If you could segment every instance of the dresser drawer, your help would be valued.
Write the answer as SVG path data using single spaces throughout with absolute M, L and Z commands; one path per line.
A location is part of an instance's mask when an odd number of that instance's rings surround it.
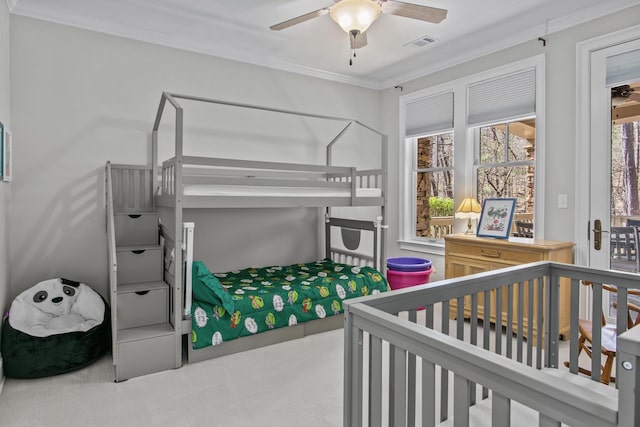
M 119 213 L 114 215 L 114 222 L 116 242 L 116 246 L 143 245 L 154 245 L 158 244 L 159 233 L 158 230 L 158 213 L 126 214 Z
M 472 245 L 474 244 L 462 245 L 452 244 L 448 251 L 449 254 L 465 257 L 478 258 L 488 261 L 498 261 L 516 264 L 520 264 L 544 260 L 544 256 L 541 252 L 519 250 L 512 248 L 487 245 Z
M 130 378 L 147 374 L 176 368 L 175 355 L 175 347 L 176 343 L 173 335 L 160 336 L 121 343 L 118 343 L 116 373 L 116 381 L 122 381 Z
M 118 284 L 127 284 L 132 283 L 158 281 L 162 280 L 162 257 L 160 245 L 156 246 L 133 246 L 119 247 L 116 254 L 117 258 L 117 278 Z
M 159 285 L 155 289 L 139 290 L 132 289 L 130 292 L 118 292 L 117 317 L 117 321 L 118 329 L 124 329 L 148 325 L 168 322 L 168 306 L 169 302 L 168 293 L 168 285 L 158 281 Z

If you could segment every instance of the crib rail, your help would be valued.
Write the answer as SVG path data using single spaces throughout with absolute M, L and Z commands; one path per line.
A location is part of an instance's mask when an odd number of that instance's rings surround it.
M 594 350 L 592 363 L 592 380 L 578 373 L 577 329 L 579 317 L 578 296 L 582 281 L 593 283 L 594 302 L 600 302 L 603 282 L 618 288 L 617 310 L 626 309 L 628 289 L 638 286 L 638 275 L 546 262 L 540 262 L 453 279 L 344 302 L 345 318 L 345 362 L 344 425 L 434 426 L 444 422 L 457 426 L 480 425 L 509 425 L 515 415 L 527 417 L 527 423 L 513 421 L 517 425 L 530 425 L 532 419 L 538 418 L 538 425 L 630 426 L 638 423 L 635 387 L 640 384 L 636 367 L 640 353 L 640 328 L 626 332 L 626 316 L 618 316 L 618 356 L 618 389 L 600 383 L 600 363 Z M 524 323 L 524 313 L 535 313 L 539 333 L 534 337 L 519 326 L 506 328 L 501 322 L 502 316 L 496 316 L 496 323 L 484 322 L 478 317 L 478 297 L 483 297 L 485 310 L 498 307 L 506 311 L 507 325 Z M 569 355 L 569 370 L 559 360 L 558 320 L 561 310 L 570 310 L 570 328 Z M 571 286 L 572 302 L 570 307 L 559 307 L 559 286 Z M 460 309 L 466 297 L 471 306 L 471 318 L 465 320 Z M 521 296 L 523 292 L 529 293 L 529 301 L 538 299 L 543 303 L 524 307 Z M 457 299 L 458 315 L 450 320 L 449 302 Z M 600 322 L 594 323 L 594 349 L 601 343 L 595 343 Z M 597 310 L 599 321 L 600 307 L 595 307 L 592 316 Z M 508 297 L 508 303 L 499 300 Z

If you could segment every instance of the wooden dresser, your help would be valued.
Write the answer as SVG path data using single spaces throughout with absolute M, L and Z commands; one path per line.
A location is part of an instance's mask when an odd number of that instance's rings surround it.
M 515 238 L 508 240 L 477 237 L 473 235 L 456 234 L 445 236 L 445 278 L 451 278 L 532 262 L 548 260 L 565 263 L 573 263 L 573 249 L 574 243 L 558 241 Z M 564 284 L 561 288 L 560 303 L 561 310 L 560 317 L 560 337 L 568 337 L 569 323 L 570 287 Z M 484 320 L 484 300 L 483 295 L 478 295 L 478 317 Z M 503 304 L 502 311 L 503 325 L 506 324 L 505 304 L 509 304 L 505 287 L 503 291 Z M 491 306 L 490 321 L 495 323 L 495 291 L 491 295 Z M 470 297 L 466 297 L 464 315 L 467 319 L 471 315 Z M 454 299 L 450 304 L 450 317 L 455 318 L 457 314 L 457 303 Z M 528 305 L 528 292 L 524 292 L 524 308 Z M 523 325 L 526 332 L 528 319 L 525 312 Z M 516 293 L 514 292 L 512 307 L 516 307 Z M 533 324 L 534 338 L 537 334 L 537 327 Z M 537 308 L 537 301 L 534 301 L 534 313 Z M 513 331 L 518 327 L 514 322 Z

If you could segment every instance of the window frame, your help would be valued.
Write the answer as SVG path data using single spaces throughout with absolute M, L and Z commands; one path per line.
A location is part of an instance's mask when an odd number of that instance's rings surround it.
M 510 118 L 507 120 L 487 123 L 471 128 L 473 135 L 474 152 L 472 172 L 472 180 L 474 189 L 477 188 L 478 174 L 479 169 L 497 167 L 507 167 L 528 166 L 533 165 L 535 173 L 534 176 L 534 219 L 535 217 L 535 205 L 537 201 L 536 196 L 536 176 L 538 172 L 536 168 L 538 155 L 537 148 L 537 134 L 536 137 L 536 145 L 535 158 L 532 160 L 508 160 L 508 154 L 505 153 L 506 157 L 506 160 L 502 162 L 480 163 L 480 132 L 481 128 L 486 127 L 504 124 L 508 124 L 532 118 L 535 118 L 536 124 L 538 119 L 537 115 L 525 115 L 521 117 Z M 477 197 L 475 189 L 473 194 Z M 505 150 L 508 148 L 505 144 Z M 536 132 L 537 130 L 537 124 L 536 125 Z
M 476 195 L 475 187 L 477 178 L 475 132 L 479 132 L 479 125 L 467 126 L 468 100 L 468 87 L 484 80 L 495 79 L 508 74 L 534 68 L 536 77 L 535 101 L 536 133 L 536 146 L 534 188 L 535 237 L 542 239 L 544 228 L 544 206 L 545 194 L 543 160 L 545 155 L 544 142 L 545 103 L 544 90 L 545 55 L 541 54 L 460 78 L 452 81 L 418 90 L 399 97 L 399 116 L 400 202 L 398 243 L 401 249 L 438 254 L 444 254 L 444 240 L 419 237 L 415 236 L 416 221 L 415 198 L 415 183 L 413 167 L 414 154 L 412 149 L 416 143 L 406 143 L 410 139 L 417 141 L 417 136 L 406 137 L 406 110 L 409 103 L 445 92 L 452 92 L 454 105 L 454 157 L 453 161 L 454 179 L 454 210 L 463 198 Z M 454 233 L 460 233 L 466 229 L 466 221 L 454 220 Z M 503 122 L 511 121 L 516 117 L 504 117 Z M 446 131 L 442 130 L 428 135 Z
M 426 172 L 433 173 L 448 171 L 451 171 L 454 175 L 454 189 L 455 187 L 455 163 L 450 167 L 439 167 L 419 168 L 417 155 L 418 147 L 418 139 L 425 137 L 433 136 L 448 133 L 453 133 L 453 128 L 442 130 L 423 134 L 423 135 L 407 138 L 408 144 L 412 147 L 408 150 L 412 158 L 410 167 L 412 176 L 411 188 L 413 189 L 412 211 L 414 212 L 414 219 L 411 223 L 411 228 L 410 232 L 413 239 L 419 242 L 433 243 L 438 241 L 441 239 L 437 239 L 417 236 L 417 220 L 416 216 L 417 208 L 417 199 L 415 189 L 417 186 L 417 179 L 418 173 Z M 455 148 L 454 150 L 454 159 L 455 157 Z M 455 138 L 454 140 L 454 147 L 455 145 Z

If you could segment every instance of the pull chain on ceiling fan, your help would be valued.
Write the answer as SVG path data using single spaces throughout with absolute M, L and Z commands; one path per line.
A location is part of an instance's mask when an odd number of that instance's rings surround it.
M 349 36 L 350 42 L 350 48 L 355 58 L 355 49 L 367 46 L 366 32 L 373 22 L 379 18 L 382 13 L 406 17 L 437 24 L 446 18 L 448 10 L 391 0 L 335 0 L 335 5 L 321 9 L 281 22 L 270 27 L 271 30 L 281 30 L 317 17 L 328 14 Z M 351 53 L 349 63 L 352 65 Z

